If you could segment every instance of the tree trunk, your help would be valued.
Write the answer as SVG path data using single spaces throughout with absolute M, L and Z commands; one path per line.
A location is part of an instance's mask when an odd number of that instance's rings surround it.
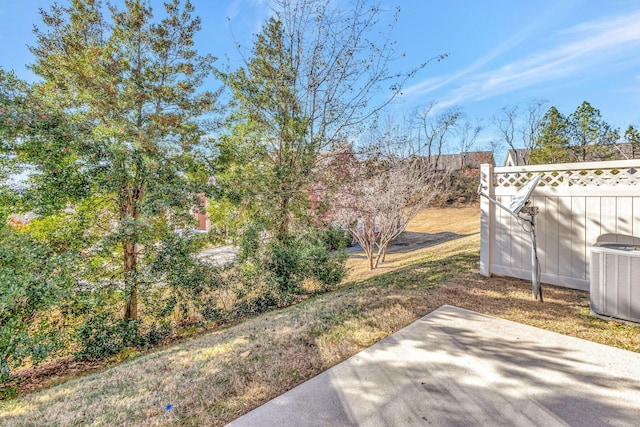
M 390 242 L 385 239 L 385 241 L 381 241 L 379 244 L 379 248 L 377 252 L 375 264 L 375 268 L 377 268 L 380 264 L 385 262 L 386 257 L 387 249 L 389 243 Z
M 383 247 L 380 247 L 380 248 L 377 252 L 374 267 L 376 269 L 377 269 L 382 259 L 383 261 Z
M 288 235 L 289 229 L 289 217 L 288 213 L 289 205 L 289 201 L 288 197 L 283 197 L 279 204 L 280 213 L 279 211 L 279 223 L 277 226 L 277 232 L 279 237 L 282 237 Z
M 137 303 L 138 290 L 137 287 L 137 280 L 135 276 L 137 268 L 137 254 L 135 250 L 135 244 L 128 242 L 123 243 L 124 263 L 124 275 L 125 287 L 129 293 L 129 298 L 126 304 L 124 318 L 131 320 L 136 320 L 138 316 Z
M 138 305 L 137 307 L 138 291 L 137 262 L 138 255 L 136 242 L 131 238 L 125 237 L 122 242 L 123 256 L 124 283 L 128 298 L 125 307 L 125 311 L 124 318 L 130 320 L 136 320 L 138 317 Z M 122 192 L 123 198 L 120 207 L 120 220 L 131 219 L 135 220 L 139 218 L 139 213 L 137 205 L 142 196 L 143 190 L 143 184 L 133 189 L 125 187 Z

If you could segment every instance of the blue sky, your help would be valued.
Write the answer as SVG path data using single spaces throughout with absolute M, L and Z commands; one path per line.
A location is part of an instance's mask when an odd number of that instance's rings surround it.
M 457 0 L 382 0 L 390 11 L 397 3 L 401 8 L 400 20 L 394 33 L 400 50 L 407 54 L 395 67 L 409 68 L 441 53 L 449 53 L 449 58 L 424 69 L 409 83 L 401 100 L 393 108 L 404 112 L 435 101 L 438 108 L 459 107 L 471 118 L 479 120 L 484 127 L 477 149 L 495 136 L 490 120 L 501 108 L 538 99 L 547 101 L 568 116 L 585 99 L 601 111 L 604 119 L 612 125 L 623 129 L 630 124 L 640 125 L 640 0 Z M 236 55 L 231 30 L 240 43 L 247 45 L 269 13 L 266 0 L 194 0 L 196 11 L 202 18 L 203 30 L 198 37 L 198 50 L 222 57 Z M 28 81 L 33 78 L 25 66 L 33 60 L 25 45 L 33 43 L 32 26 L 39 23 L 38 8 L 50 6 L 51 0 L 0 0 L 0 67 L 13 70 Z

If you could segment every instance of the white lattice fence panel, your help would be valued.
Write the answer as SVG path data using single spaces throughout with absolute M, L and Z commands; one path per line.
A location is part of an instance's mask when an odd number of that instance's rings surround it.
M 542 174 L 539 186 L 543 187 L 548 186 L 580 186 L 584 187 L 589 186 L 640 186 L 640 168 L 636 166 L 610 168 L 588 168 L 564 170 L 541 170 L 534 172 L 519 173 L 507 172 L 496 172 L 494 176 L 494 187 L 519 187 L 523 185 L 536 173 Z

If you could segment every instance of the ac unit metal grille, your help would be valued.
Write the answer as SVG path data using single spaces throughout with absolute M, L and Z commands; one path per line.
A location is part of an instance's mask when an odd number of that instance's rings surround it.
M 612 317 L 640 323 L 640 250 L 634 247 L 626 247 L 622 245 L 611 244 L 591 248 L 590 279 L 590 295 L 591 309 L 594 313 L 605 316 Z

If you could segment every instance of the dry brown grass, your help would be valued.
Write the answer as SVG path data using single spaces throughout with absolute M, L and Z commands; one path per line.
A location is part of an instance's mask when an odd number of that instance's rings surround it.
M 222 425 L 350 356 L 444 304 L 448 304 L 635 351 L 640 351 L 640 327 L 604 321 L 589 317 L 588 293 L 546 286 L 544 305 L 530 299 L 530 282 L 504 278 L 484 278 L 477 274 L 478 246 L 479 241 L 477 208 L 425 211 L 411 226 L 413 246 L 397 246 L 391 251 L 385 268 L 372 273 L 359 266 L 364 261 L 350 260 L 351 277 L 342 288 L 286 309 L 275 311 L 127 362 L 103 372 L 69 382 L 4 404 L 0 409 L 0 425 L 10 425 Z M 420 248 L 419 240 L 444 231 L 464 237 L 434 242 L 431 246 Z M 165 409 L 167 404 L 174 405 L 170 412 Z
M 443 247 L 443 243 L 463 237 L 470 236 L 479 236 L 479 208 L 474 206 L 460 208 L 440 209 L 426 209 L 420 212 L 409 224 L 405 233 L 400 238 L 400 244 L 394 244 L 390 246 L 384 264 L 374 271 L 370 271 L 367 264 L 364 260 L 365 256 L 363 252 L 352 254 L 347 263 L 349 274 L 347 281 L 360 280 L 379 275 L 409 264 L 434 251 L 434 246 L 438 246 L 439 250 Z M 445 249 L 451 245 L 444 245 Z

